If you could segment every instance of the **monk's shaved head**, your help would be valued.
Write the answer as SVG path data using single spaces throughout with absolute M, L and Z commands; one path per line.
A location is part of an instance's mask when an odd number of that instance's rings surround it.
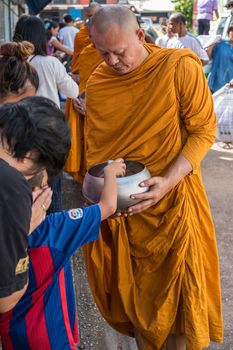
M 104 34 L 108 32 L 113 26 L 117 26 L 123 30 L 127 30 L 129 28 L 134 31 L 135 31 L 139 28 L 137 20 L 134 14 L 127 8 L 123 6 L 117 5 L 109 5 L 98 10 L 92 18 L 91 23 L 91 27 L 100 34 Z
M 148 52 L 144 46 L 144 41 L 145 37 L 144 30 L 138 26 L 138 23 L 134 14 L 130 10 L 125 7 L 117 5 L 108 5 L 98 10 L 93 16 L 90 21 L 89 31 L 92 42 L 99 51 L 105 63 L 113 69 L 118 74 L 122 75 L 130 72 L 135 69 L 145 60 L 148 55 Z
M 88 5 L 87 9 L 99 8 L 102 6 L 97 2 L 92 2 Z
M 95 2 L 91 2 L 86 9 L 86 11 L 85 12 L 87 17 L 90 18 L 101 8 L 101 5 L 99 3 Z

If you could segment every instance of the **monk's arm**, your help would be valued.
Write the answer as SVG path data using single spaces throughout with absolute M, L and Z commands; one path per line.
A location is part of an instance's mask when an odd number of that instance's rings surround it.
M 192 166 L 190 162 L 184 157 L 182 153 L 181 153 L 173 164 L 169 168 L 166 173 L 162 177 L 158 176 L 152 178 L 141 183 L 140 186 L 150 187 L 150 191 L 142 194 L 131 195 L 131 198 L 139 199 L 142 201 L 137 204 L 129 208 L 128 212 L 130 215 L 138 213 L 148 208 L 157 203 L 173 188 L 187 175 L 192 171 Z
M 167 183 L 166 188 L 166 193 L 171 189 L 175 187 L 182 179 L 192 171 L 192 167 L 191 163 L 187 160 L 183 154 L 181 153 L 173 164 L 169 167 L 168 171 L 164 174 L 164 178 Z
M 180 118 L 183 123 L 187 133 L 187 139 L 183 147 L 182 152 L 183 156 L 191 163 L 194 172 L 199 168 L 201 160 L 202 160 L 212 145 L 215 141 L 216 133 L 216 118 L 214 110 L 213 100 L 208 86 L 207 81 L 201 66 L 189 57 L 185 57 L 181 59 L 176 72 L 176 79 L 177 95 L 179 99 L 180 111 Z
M 132 198 L 139 199 L 142 201 L 127 210 L 131 214 L 136 214 L 146 209 L 155 204 L 160 200 L 188 174 L 192 171 L 194 172 L 199 168 L 200 162 L 207 152 L 215 140 L 216 120 L 213 105 L 212 97 L 209 90 L 205 76 L 200 65 L 191 58 L 186 57 L 181 59 L 176 70 L 175 83 L 177 96 L 180 108 L 180 116 L 181 122 L 187 133 L 187 137 L 181 152 L 176 160 L 162 177 L 154 177 L 140 185 L 150 187 L 150 191 L 146 193 L 132 196 Z

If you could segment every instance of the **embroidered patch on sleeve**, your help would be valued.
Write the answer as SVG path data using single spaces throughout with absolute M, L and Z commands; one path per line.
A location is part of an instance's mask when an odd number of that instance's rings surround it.
M 77 209 L 72 209 L 68 211 L 68 216 L 69 214 L 70 219 L 75 220 L 79 219 L 83 217 L 83 210 L 80 208 L 75 208 Z
M 28 255 L 27 257 L 19 259 L 18 263 L 16 267 L 15 273 L 16 275 L 26 272 L 28 269 L 29 259 Z

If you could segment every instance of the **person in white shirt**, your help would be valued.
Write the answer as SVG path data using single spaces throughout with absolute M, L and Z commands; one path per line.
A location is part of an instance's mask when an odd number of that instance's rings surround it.
M 63 45 L 67 47 L 71 50 L 73 51 L 74 49 L 74 42 L 75 36 L 76 34 L 79 30 L 73 26 L 73 20 L 71 16 L 69 15 L 65 15 L 63 19 L 64 23 L 65 23 L 65 27 L 61 28 L 59 32 L 59 37 L 62 42 Z
M 169 24 L 168 24 L 170 28 L 174 34 L 177 34 L 177 37 L 173 37 L 168 41 L 167 46 L 169 48 L 187 48 L 191 50 L 196 53 L 196 54 L 200 59 L 203 65 L 207 64 L 209 60 L 208 54 L 206 52 L 197 38 L 186 30 L 186 20 L 185 16 L 181 13 L 176 13 L 172 15 L 171 15 L 169 19 Z
M 66 54 L 70 56 L 72 56 L 74 52 L 67 47 L 61 44 L 57 37 L 58 35 L 59 29 L 59 25 L 58 23 L 54 21 L 47 20 L 45 21 L 44 22 L 44 27 L 46 31 L 47 42 L 48 44 L 47 50 L 48 54 L 53 55 L 59 58 Z
M 170 27 L 169 25 L 168 27 L 168 19 L 165 26 L 164 24 L 164 29 L 166 33 L 167 34 L 163 35 L 156 39 L 156 45 L 162 48 L 167 48 L 169 40 L 175 36 L 177 35 L 173 33 Z
M 36 69 L 39 76 L 39 87 L 37 93 L 38 96 L 42 96 L 52 99 L 60 108 L 59 93 L 71 98 L 76 98 L 79 93 L 79 88 L 78 86 L 67 72 L 63 64 L 55 57 L 47 55 L 47 47 L 46 32 L 43 24 L 41 20 L 34 16 L 27 16 L 27 15 L 20 18 L 16 25 L 13 40 L 17 42 L 18 41 L 26 40 L 30 42 L 34 45 L 35 49 L 34 55 L 29 57 L 29 61 L 34 67 Z

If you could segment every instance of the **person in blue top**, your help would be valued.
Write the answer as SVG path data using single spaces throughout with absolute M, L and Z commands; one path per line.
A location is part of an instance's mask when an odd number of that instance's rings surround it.
M 84 244 L 98 239 L 101 221 L 115 213 L 117 204 L 117 195 L 116 176 L 123 176 L 125 172 L 125 164 L 121 158 L 104 167 L 104 186 L 99 203 L 85 208 L 78 208 L 50 214 L 45 219 L 33 232 L 29 237 L 29 284 L 26 292 L 19 302 L 11 311 L 1 314 L 0 319 L 0 333 L 4 350 L 54 350 L 76 350 L 76 344 L 79 340 L 76 318 L 76 310 L 70 257 Z
M 229 40 L 223 40 L 219 43 L 211 46 L 207 48 L 207 52 L 210 58 L 212 58 L 212 64 L 210 73 L 208 79 L 208 83 L 211 90 L 214 93 L 228 83 L 233 79 L 233 26 L 230 26 L 227 31 Z

